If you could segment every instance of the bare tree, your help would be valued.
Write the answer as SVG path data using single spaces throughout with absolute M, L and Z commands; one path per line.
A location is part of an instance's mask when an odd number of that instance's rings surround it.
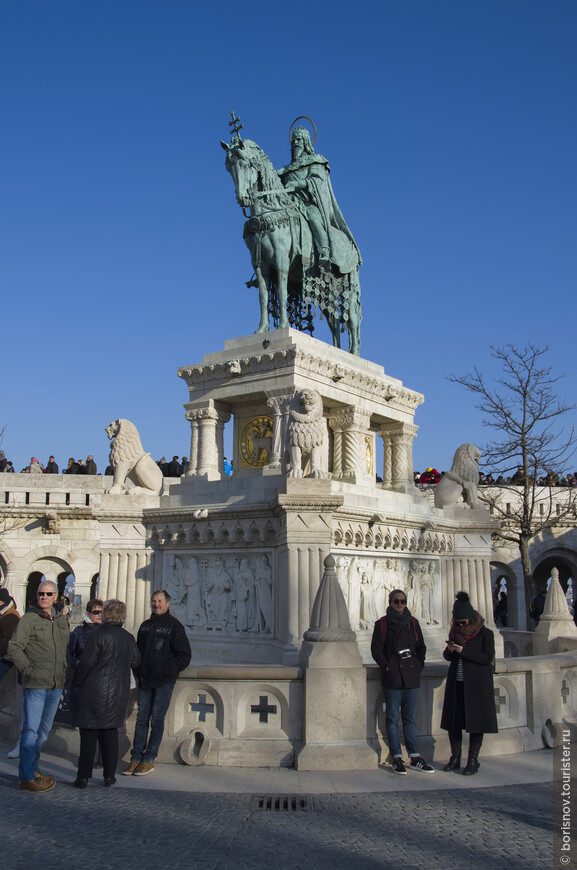
M 483 447 L 483 466 L 502 477 L 511 476 L 511 482 L 498 487 L 482 487 L 480 497 L 490 508 L 494 517 L 501 521 L 501 528 L 496 534 L 498 538 L 515 544 L 519 550 L 524 574 L 527 581 L 533 576 L 529 547 L 531 540 L 545 530 L 559 525 L 570 516 L 574 518 L 577 502 L 577 489 L 539 485 L 539 480 L 545 477 L 550 485 L 557 482 L 575 448 L 575 433 L 572 425 L 567 431 L 562 427 L 567 414 L 577 407 L 562 400 L 556 392 L 556 385 L 565 375 L 552 375 L 552 367 L 544 365 L 542 359 L 550 348 L 539 348 L 530 343 L 525 348 L 509 344 L 500 349 L 491 345 L 491 354 L 500 364 L 502 374 L 490 384 L 477 369 L 462 376 L 450 375 L 448 380 L 463 385 L 478 397 L 477 407 L 484 415 L 483 424 L 499 433 L 495 439 Z

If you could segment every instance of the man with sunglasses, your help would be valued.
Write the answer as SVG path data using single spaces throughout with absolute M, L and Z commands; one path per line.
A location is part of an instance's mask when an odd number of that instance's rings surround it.
M 58 592 L 56 583 L 44 579 L 38 587 L 36 602 L 20 620 L 8 646 L 8 654 L 21 674 L 23 689 L 23 720 L 20 741 L 19 779 L 22 791 L 43 792 L 52 789 L 55 784 L 54 777 L 41 775 L 38 771 L 39 756 L 50 731 L 65 683 L 66 673 L 66 654 L 69 635 L 67 616 L 55 609 Z
M 398 719 L 401 713 L 406 748 L 410 759 L 410 769 L 432 774 L 434 770 L 419 754 L 415 715 L 421 672 L 425 662 L 426 648 L 419 623 L 408 610 L 406 595 L 403 590 L 395 589 L 390 594 L 386 615 L 376 622 L 371 645 L 371 654 L 381 669 L 381 679 L 386 707 L 386 729 L 393 770 L 396 774 L 405 775 L 406 769 L 402 756 Z

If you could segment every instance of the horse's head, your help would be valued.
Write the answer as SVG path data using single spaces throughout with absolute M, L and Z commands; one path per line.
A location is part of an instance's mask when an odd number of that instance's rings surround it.
M 226 168 L 231 175 L 235 184 L 237 201 L 241 207 L 248 208 L 254 204 L 254 192 L 258 189 L 260 164 L 263 153 L 257 144 L 249 140 L 243 140 L 239 137 L 235 137 L 230 145 L 221 140 L 221 145 L 227 153 L 225 163 Z

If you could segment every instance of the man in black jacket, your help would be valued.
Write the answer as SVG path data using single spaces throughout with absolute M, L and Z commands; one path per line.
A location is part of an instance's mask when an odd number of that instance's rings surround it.
M 164 722 L 176 681 L 180 672 L 188 666 L 191 658 L 191 648 L 183 626 L 169 611 L 170 596 L 164 589 L 153 593 L 151 601 L 152 616 L 141 624 L 138 632 L 137 643 L 141 656 L 141 663 L 138 675 L 138 711 L 130 763 L 123 774 L 141 776 L 151 773 L 154 769 L 154 761 L 158 753 L 164 732 Z
M 390 594 L 386 615 L 376 622 L 371 645 L 371 654 L 381 669 L 381 679 L 386 706 L 386 729 L 393 770 L 397 774 L 407 774 L 402 755 L 398 719 L 401 711 L 406 749 L 410 757 L 410 768 L 429 773 L 435 772 L 433 768 L 424 761 L 419 752 L 415 715 L 421 671 L 424 665 L 426 649 L 420 625 L 407 608 L 406 594 L 403 590 L 395 589 Z

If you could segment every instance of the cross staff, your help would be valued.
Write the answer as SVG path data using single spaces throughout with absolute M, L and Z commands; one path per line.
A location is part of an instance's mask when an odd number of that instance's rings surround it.
M 239 136 L 239 131 L 243 128 L 243 124 L 240 121 L 240 117 L 235 117 L 233 109 L 230 113 L 232 120 L 228 122 L 229 127 L 231 127 L 231 142 L 234 136 Z

